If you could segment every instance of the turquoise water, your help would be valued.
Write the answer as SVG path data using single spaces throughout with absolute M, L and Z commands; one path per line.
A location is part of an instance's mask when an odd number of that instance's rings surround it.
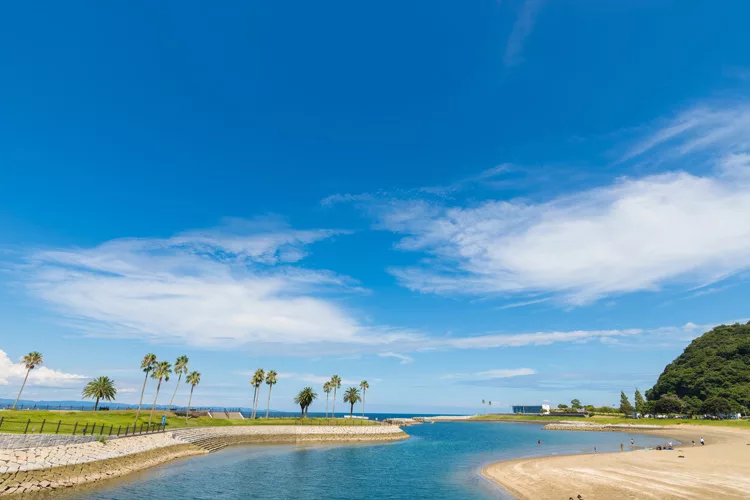
M 337 500 L 368 499 L 410 500 L 415 499 L 450 500 L 510 498 L 480 476 L 481 468 L 494 461 L 533 456 L 592 452 L 595 445 L 599 451 L 618 451 L 621 441 L 628 450 L 631 436 L 639 446 L 651 446 L 666 441 L 662 438 L 626 433 L 542 431 L 540 425 L 495 423 L 450 423 L 446 422 L 405 428 L 412 438 L 394 443 L 367 445 L 317 445 L 305 446 L 283 445 L 252 445 L 232 447 L 213 454 L 176 461 L 97 488 L 71 494 L 65 498 L 131 500 L 147 498 L 179 498 L 183 500 L 216 500 L 245 499 L 284 500 L 292 498 Z

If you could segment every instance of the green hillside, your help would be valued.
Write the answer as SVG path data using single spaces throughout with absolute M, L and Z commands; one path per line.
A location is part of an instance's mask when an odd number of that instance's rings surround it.
M 721 325 L 697 338 L 686 348 L 682 354 L 666 367 L 653 388 L 646 392 L 647 399 L 659 405 L 659 400 L 666 406 L 677 401 L 671 395 L 676 395 L 682 402 L 683 410 L 692 413 L 707 413 L 716 414 L 725 411 L 746 411 L 750 406 L 750 324 L 739 324 Z

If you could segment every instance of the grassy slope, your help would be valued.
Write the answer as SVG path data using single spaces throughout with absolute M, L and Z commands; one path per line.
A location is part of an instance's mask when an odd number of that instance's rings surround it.
M 596 416 L 587 418 L 527 416 L 519 415 L 478 415 L 471 420 L 490 421 L 498 421 L 544 423 L 548 423 L 563 420 L 578 421 L 590 423 L 613 424 L 623 424 L 656 425 L 662 426 L 671 425 L 703 425 L 750 429 L 750 420 L 700 420 L 696 419 L 692 420 L 674 419 L 640 419 L 636 420 L 617 416 Z
M 60 433 L 70 434 L 73 430 L 65 425 L 71 426 L 77 421 L 79 431 L 87 424 L 104 425 L 107 433 L 107 426 L 113 425 L 115 430 L 120 426 L 132 426 L 135 418 L 135 410 L 92 412 L 94 411 L 52 411 L 18 410 L 16 411 L 0 411 L 3 422 L 0 426 L 0 432 L 23 432 L 26 423 L 30 418 L 32 423 L 29 427 L 29 432 L 33 427 L 38 430 L 42 421 L 46 419 L 45 433 L 53 432 L 58 422 L 62 421 Z M 167 411 L 167 429 L 173 429 L 187 427 L 249 425 L 377 425 L 372 421 L 346 420 L 341 418 L 333 419 L 309 418 L 302 420 L 298 418 L 241 420 L 214 419 L 207 417 L 190 418 L 187 424 L 184 417 L 178 417 Z M 148 423 L 149 411 L 142 412 L 138 420 L 138 425 Z M 160 423 L 163 412 L 155 411 L 153 419 L 153 423 Z

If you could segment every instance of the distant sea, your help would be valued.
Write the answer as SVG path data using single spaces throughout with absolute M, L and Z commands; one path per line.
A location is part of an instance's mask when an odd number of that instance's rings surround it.
M 543 431 L 540 424 L 439 422 L 408 427 L 404 429 L 412 437 L 407 440 L 384 444 L 330 445 L 246 445 L 228 448 L 212 454 L 180 460 L 89 489 L 65 494 L 56 493 L 56 497 L 91 500 L 100 499 L 133 500 L 147 498 L 163 498 L 227 500 L 242 499 L 285 500 L 293 498 L 337 500 L 366 499 L 411 500 L 415 499 L 452 500 L 510 498 L 481 476 L 480 471 L 485 465 L 500 460 L 537 456 L 592 452 L 595 445 L 599 452 L 619 452 L 620 442 L 628 449 L 631 437 L 641 446 L 653 446 L 665 440 L 654 436 L 608 432 Z M 579 493 L 571 491 L 573 498 Z

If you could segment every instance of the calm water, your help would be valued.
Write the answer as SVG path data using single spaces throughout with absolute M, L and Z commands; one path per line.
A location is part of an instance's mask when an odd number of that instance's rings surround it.
M 234 447 L 212 454 L 178 461 L 131 476 L 117 482 L 64 496 L 71 499 L 108 499 L 129 500 L 148 498 L 179 498 L 183 500 L 221 500 L 254 498 L 268 500 L 286 500 L 292 498 L 325 498 L 329 500 L 366 499 L 412 500 L 416 498 L 440 500 L 491 499 L 508 498 L 480 476 L 482 466 L 497 460 L 533 456 L 592 452 L 595 445 L 599 451 L 618 451 L 621 441 L 628 450 L 631 435 L 639 446 L 652 446 L 665 441 L 656 437 L 623 433 L 542 431 L 540 425 L 493 423 L 435 423 L 405 428 L 411 439 L 394 443 L 371 445 L 321 445 L 305 446 L 283 445 L 251 445 Z

